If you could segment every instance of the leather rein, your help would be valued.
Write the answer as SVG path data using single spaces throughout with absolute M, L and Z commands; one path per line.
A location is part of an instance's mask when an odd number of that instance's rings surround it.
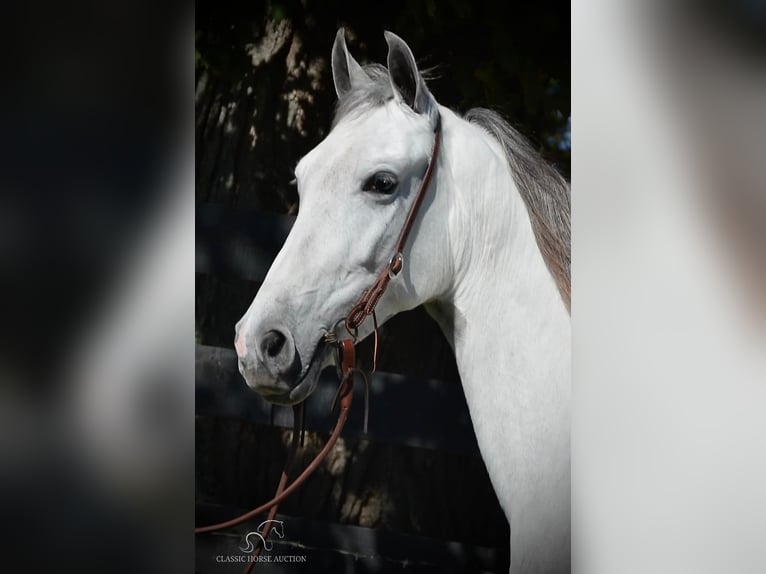
M 293 432 L 291 446 L 275 494 L 271 500 L 233 519 L 194 529 L 195 534 L 214 532 L 240 524 L 268 510 L 268 520 L 273 520 L 277 513 L 278 505 L 299 488 L 325 459 L 339 438 L 347 420 L 353 397 L 354 374 L 362 372 L 356 366 L 356 344 L 358 340 L 358 329 L 369 316 L 373 316 L 375 341 L 373 372 L 377 364 L 378 328 L 375 309 L 392 279 L 400 274 L 404 266 L 403 251 L 425 196 L 437 162 L 441 140 L 441 117 L 437 114 L 434 130 L 434 143 L 426 170 L 394 248 L 394 253 L 370 288 L 364 291 L 343 321 L 350 338 L 338 340 L 332 332 L 325 334 L 325 341 L 337 344 L 341 380 L 333 405 L 333 411 L 337 402 L 340 408 L 337 421 L 326 444 L 297 478 L 288 485 L 289 477 L 292 473 L 299 444 L 299 438 L 302 434 L 301 423 L 303 416 L 304 402 L 293 407 Z M 261 535 L 266 538 L 273 522 L 268 522 Z M 249 572 L 254 565 L 254 561 L 250 563 L 244 572 Z M 253 554 L 257 557 L 261 549 L 260 545 Z

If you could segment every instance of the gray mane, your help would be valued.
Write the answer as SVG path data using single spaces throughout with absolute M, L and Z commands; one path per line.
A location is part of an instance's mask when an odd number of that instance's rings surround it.
M 512 127 L 497 113 L 487 109 L 473 108 L 465 116 L 466 120 L 481 127 L 488 132 L 500 143 L 503 148 L 515 182 L 528 210 L 536 240 L 546 263 L 557 283 L 559 290 L 566 305 L 570 307 L 570 247 L 571 243 L 570 226 L 570 189 L 563 177 L 536 152 L 521 134 Z
M 497 113 L 487 109 L 475 108 L 468 111 L 463 119 L 482 128 L 497 140 L 503 148 L 515 183 L 528 210 L 537 244 L 568 308 L 570 303 L 570 188 L 564 178 L 537 153 L 520 133 L 513 128 Z M 352 89 L 338 102 L 333 122 L 333 127 L 343 118 L 352 114 L 357 114 L 382 105 L 394 97 L 387 69 L 378 63 L 363 67 L 371 81 Z

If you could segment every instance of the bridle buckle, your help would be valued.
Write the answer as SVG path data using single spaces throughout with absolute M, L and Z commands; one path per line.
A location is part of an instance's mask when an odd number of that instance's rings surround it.
M 403 256 L 401 252 L 396 252 L 392 257 L 389 262 L 388 267 L 388 273 L 389 279 L 393 279 L 399 275 L 403 268 L 404 263 Z

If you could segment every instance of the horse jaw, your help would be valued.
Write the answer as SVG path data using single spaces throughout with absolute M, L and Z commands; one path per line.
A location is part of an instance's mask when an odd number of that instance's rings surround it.
M 449 217 L 450 236 L 454 237 L 455 283 L 447 294 L 427 307 L 453 346 L 476 435 L 493 486 L 511 526 L 511 572 L 568 572 L 570 568 L 570 353 L 570 317 L 536 243 L 528 214 L 500 150 L 492 138 L 448 111 L 443 109 L 446 162 L 456 167 L 440 176 L 439 193 L 450 194 L 454 207 Z

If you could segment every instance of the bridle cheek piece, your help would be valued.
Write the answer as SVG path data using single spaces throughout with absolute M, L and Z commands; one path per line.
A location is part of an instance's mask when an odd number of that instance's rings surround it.
M 441 140 L 441 116 L 437 114 L 434 129 L 434 142 L 432 152 L 422 181 L 408 213 L 394 248 L 394 253 L 373 284 L 369 289 L 365 290 L 349 312 L 345 320 L 345 326 L 348 333 L 355 339 L 358 328 L 369 316 L 373 315 L 376 307 L 392 279 L 398 276 L 404 268 L 404 259 L 403 254 L 406 243 L 426 194 L 437 162 Z M 377 327 L 375 331 L 377 339 Z
M 195 534 L 217 531 L 240 524 L 268 510 L 268 520 L 274 520 L 279 504 L 301 486 L 332 450 L 344 427 L 352 404 L 354 375 L 360 373 L 366 386 L 367 380 L 363 372 L 356 368 L 356 348 L 358 329 L 369 316 L 373 318 L 375 341 L 373 361 L 373 373 L 377 368 L 378 327 L 375 309 L 391 281 L 401 273 L 404 267 L 403 251 L 430 183 L 438 157 L 441 140 L 441 116 L 437 114 L 434 129 L 434 142 L 431 156 L 422 181 L 408 213 L 395 245 L 394 253 L 373 284 L 356 301 L 343 321 L 350 338 L 338 340 L 333 331 L 326 334 L 324 342 L 336 344 L 340 369 L 340 383 L 332 407 L 333 412 L 337 403 L 340 407 L 337 421 L 326 444 L 299 476 L 288 485 L 289 476 L 292 472 L 299 442 L 304 403 L 293 406 L 293 435 L 290 449 L 274 496 L 271 500 L 244 514 L 227 521 L 195 529 Z M 268 522 L 262 533 L 263 539 L 268 536 L 272 522 Z M 249 573 L 256 562 L 252 560 L 244 571 Z M 254 556 L 258 556 L 261 550 L 260 546 L 254 551 Z M 367 409 L 365 409 L 365 431 L 367 426 Z

